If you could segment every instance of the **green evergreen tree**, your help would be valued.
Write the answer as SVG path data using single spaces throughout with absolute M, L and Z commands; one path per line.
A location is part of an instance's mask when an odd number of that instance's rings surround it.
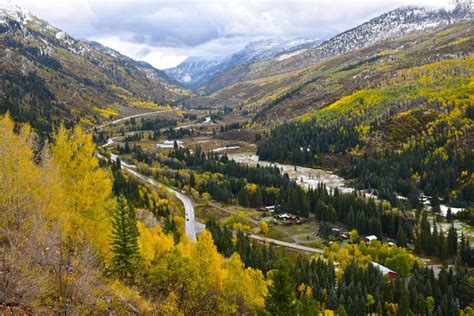
M 135 214 L 133 208 L 132 210 L 123 196 L 119 196 L 117 203 L 117 206 L 113 214 L 112 245 L 112 252 L 114 253 L 113 262 L 113 268 L 115 273 L 121 278 L 131 281 L 136 274 L 136 270 L 141 258 L 140 256 L 138 242 L 139 233 L 136 224 Z
M 401 291 L 401 293 L 397 314 L 399 316 L 404 316 L 411 315 L 410 306 L 410 300 L 408 290 L 405 288 L 407 287 L 403 285 L 403 287 Z
M 297 305 L 297 312 L 298 316 L 311 316 L 315 315 L 319 312 L 316 300 L 314 299 L 312 294 L 303 293 L 298 300 Z
M 338 316 L 348 316 L 348 315 L 343 305 L 341 304 L 340 304 L 335 312 L 335 315 Z
M 431 198 L 431 202 L 430 200 L 431 207 L 434 212 L 438 212 L 439 213 L 441 209 L 440 208 L 440 202 L 437 194 L 435 192 Z
M 448 233 L 447 237 L 447 241 L 448 255 L 453 256 L 455 256 L 457 253 L 457 235 L 458 237 L 455 227 L 454 229 L 454 225 L 452 225 L 449 230 Z
M 269 291 L 265 303 L 266 310 L 272 315 L 278 315 L 285 316 L 296 315 L 296 309 L 295 282 L 293 278 L 290 274 L 289 263 L 285 262 L 280 262 L 277 270 L 273 270 L 272 284 L 269 288 Z
M 407 241 L 406 235 L 404 229 L 402 225 L 399 225 L 397 235 L 397 242 L 399 246 L 406 247 Z

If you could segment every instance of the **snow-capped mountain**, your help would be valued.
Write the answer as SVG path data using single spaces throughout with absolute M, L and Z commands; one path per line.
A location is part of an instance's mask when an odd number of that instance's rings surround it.
M 229 58 L 216 56 L 217 57 L 189 57 L 176 67 L 163 70 L 168 76 L 176 80 L 187 87 L 194 88 L 199 86 L 209 78 L 215 74 L 225 69 L 225 65 Z
M 194 89 L 204 84 L 216 74 L 237 65 L 271 59 L 277 56 L 290 53 L 318 45 L 321 41 L 317 40 L 301 39 L 282 40 L 274 39 L 264 39 L 248 43 L 244 48 L 228 56 L 208 57 L 189 57 L 176 67 L 163 70 L 166 74 L 186 86 Z
M 144 99 L 159 102 L 173 102 L 189 95 L 189 91 L 157 69 L 148 64 L 131 59 L 99 44 L 76 39 L 20 7 L 1 4 L 0 9 L 0 80 L 0 93 L 7 102 L 1 104 L 0 112 L 9 111 L 16 118 L 27 121 L 40 130 L 46 130 L 51 127 L 52 122 L 59 120 L 75 120 L 79 117 L 86 116 L 98 119 L 105 114 L 101 110 L 115 104 L 117 108 L 134 99 Z
M 444 9 L 421 8 L 415 7 L 406 7 L 393 10 L 372 19 L 354 28 L 334 36 L 320 44 L 309 48 L 299 47 L 284 51 L 257 64 L 247 63 L 248 67 L 229 67 L 213 76 L 198 90 L 211 94 L 217 91 L 239 83 L 260 78 L 270 77 L 279 74 L 290 73 L 321 61 L 326 58 L 351 52 L 374 45 L 392 41 L 406 35 L 426 32 L 448 26 L 452 24 L 468 20 L 472 22 L 472 9 L 471 2 L 467 0 L 463 1 L 459 0 L 455 7 L 448 10 Z M 241 89 L 235 88 L 239 91 L 225 91 L 230 95 L 241 95 Z M 248 45 L 251 52 L 252 45 Z M 239 56 L 239 52 L 233 55 Z
M 393 10 L 370 20 L 365 23 L 350 30 L 344 32 L 324 42 L 320 45 L 316 47 L 302 52 L 294 57 L 304 63 L 312 62 L 327 57 L 341 54 L 358 49 L 370 46 L 378 42 L 386 40 L 393 39 L 412 33 L 424 31 L 449 25 L 462 20 L 472 20 L 473 16 L 471 1 L 458 1 L 458 4 L 451 10 L 414 7 L 405 7 Z
M 0 24 L 4 24 L 11 20 L 15 21 L 21 24 L 26 25 L 29 20 L 30 22 L 34 18 L 31 13 L 27 10 L 18 6 L 10 4 L 5 4 L 1 3 L 0 6 Z
M 230 59 L 230 65 L 232 66 L 245 63 L 265 60 L 270 59 L 276 56 L 289 53 L 316 46 L 322 41 L 320 40 L 298 39 L 285 40 L 269 39 L 262 39 L 264 40 L 254 41 L 249 43 L 241 50 L 233 54 Z
M 95 49 L 103 53 L 111 56 L 115 58 L 119 61 L 125 64 L 133 65 L 141 70 L 146 73 L 147 77 L 165 85 L 170 84 L 177 85 L 181 85 L 176 80 L 168 76 L 165 72 L 154 67 L 150 64 L 144 61 L 138 61 L 126 56 L 115 50 L 109 47 L 103 45 L 95 41 L 90 41 L 84 40 L 91 46 Z
M 220 84 L 213 81 L 229 80 L 233 84 L 236 80 L 234 75 L 226 75 L 226 72 L 233 72 L 233 66 L 248 64 L 261 61 L 269 61 L 268 67 L 258 67 L 258 71 L 265 75 L 275 72 L 291 71 L 296 68 L 303 67 L 327 57 L 343 54 L 355 50 L 370 46 L 376 43 L 397 38 L 412 33 L 443 27 L 462 20 L 472 20 L 472 6 L 470 0 L 458 0 L 456 6 L 448 10 L 416 7 L 405 7 L 396 9 L 372 19 L 367 22 L 324 41 L 299 39 L 289 40 L 265 39 L 248 43 L 244 48 L 229 56 L 222 58 L 189 58 L 176 67 L 164 70 L 168 75 L 184 85 L 193 89 L 209 85 L 213 87 L 225 87 L 229 85 L 224 82 Z M 217 89 L 203 89 L 211 92 Z M 252 72 L 251 67 L 245 70 Z
M 74 39 L 66 33 L 50 25 L 45 21 L 33 15 L 28 11 L 16 5 L 2 5 L 0 8 L 0 34 L 5 36 L 9 35 L 11 40 L 13 35 L 17 36 L 21 34 L 25 38 L 18 38 L 19 41 L 26 39 L 39 39 L 39 54 L 45 57 L 50 57 L 53 52 L 53 47 L 58 46 L 72 53 L 79 55 L 83 57 L 87 56 L 91 49 L 87 43 Z
M 75 39 L 61 30 L 50 25 L 45 21 L 40 19 L 21 7 L 14 5 L 5 5 L 0 8 L 0 34 L 7 35 L 11 35 L 20 30 L 26 38 L 40 38 L 39 53 L 44 58 L 53 57 L 53 52 L 55 47 L 60 47 L 72 53 L 91 60 L 94 60 L 94 54 L 98 52 L 109 55 L 114 58 L 119 62 L 136 67 L 147 73 L 147 77 L 163 84 L 169 84 L 172 80 L 162 71 L 157 69 L 145 62 L 134 60 L 118 52 L 95 41 L 81 40 Z M 106 65 L 102 64 L 98 59 L 93 61 L 99 66 L 106 68 Z

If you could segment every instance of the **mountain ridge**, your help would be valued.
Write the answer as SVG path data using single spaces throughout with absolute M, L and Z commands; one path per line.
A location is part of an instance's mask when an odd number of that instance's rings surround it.
M 204 89 L 214 92 L 207 96 L 184 100 L 183 104 L 187 106 L 227 106 L 245 108 L 258 116 L 261 110 L 267 111 L 268 107 L 274 107 L 283 101 L 294 100 L 292 110 L 297 109 L 299 96 L 304 92 L 305 104 L 312 102 L 308 97 L 314 98 L 328 93 L 319 87 L 314 86 L 327 80 L 317 67 L 338 67 L 331 60 L 350 54 L 356 60 L 368 60 L 372 57 L 389 61 L 391 56 L 374 57 L 377 53 L 372 48 L 376 46 L 381 53 L 384 46 L 393 52 L 406 50 L 415 44 L 417 40 L 430 40 L 424 36 L 427 32 L 432 32 L 472 21 L 472 6 L 458 6 L 451 11 L 415 8 L 411 7 L 393 10 L 338 35 L 313 48 L 305 50 L 288 58 L 278 60 L 278 58 L 231 68 L 214 76 Z M 386 21 L 394 21 L 400 26 L 388 38 L 385 29 L 395 28 L 393 24 Z M 419 14 L 424 22 L 424 27 L 415 28 L 407 27 L 417 23 Z M 427 51 L 419 51 L 419 59 L 424 54 L 428 56 L 432 53 Z M 356 47 L 350 46 L 356 38 L 361 44 Z M 293 111 L 291 115 L 303 114 L 300 106 L 297 113 Z M 373 32 L 365 31 L 373 28 L 377 30 L 376 37 Z M 375 23 L 382 23 L 382 26 L 374 27 Z M 348 43 L 342 46 L 341 42 Z M 404 38 L 408 40 L 398 40 Z
M 175 81 L 170 79 L 162 72 L 148 65 L 133 60 L 121 54 L 114 57 L 110 49 L 98 49 L 88 42 L 75 39 L 63 31 L 36 17 L 24 9 L 14 6 L 0 7 L 0 61 L 1 77 L 0 88 L 1 112 L 10 112 L 14 118 L 30 122 L 36 129 L 50 131 L 53 126 L 63 120 L 70 124 L 81 121 L 86 124 L 117 114 L 133 100 L 148 100 L 157 103 L 173 103 L 190 95 L 190 91 L 184 88 Z M 34 86 L 29 86 L 30 81 Z
M 204 94 L 210 92 L 199 88 L 204 85 L 217 74 L 235 66 L 240 66 L 249 63 L 270 59 L 282 55 L 291 53 L 295 51 L 316 46 L 322 41 L 317 39 L 308 39 L 298 38 L 286 40 L 280 40 L 272 38 L 266 38 L 247 43 L 243 48 L 227 56 L 204 57 L 196 56 L 191 56 L 177 66 L 172 68 L 164 69 L 164 72 L 182 84 L 192 89 L 196 89 Z

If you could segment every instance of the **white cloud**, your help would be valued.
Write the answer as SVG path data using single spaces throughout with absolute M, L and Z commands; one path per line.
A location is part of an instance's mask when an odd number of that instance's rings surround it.
M 119 0 L 9 0 L 28 9 L 38 16 L 76 37 L 96 40 L 133 58 L 144 60 L 159 68 L 174 66 L 188 56 L 200 55 L 205 56 L 228 54 L 242 47 L 249 41 L 264 37 L 293 37 L 326 38 L 352 27 L 391 9 L 406 5 L 445 7 L 449 5 L 450 0 L 290 0 L 207 0 L 203 1 L 191 0 L 172 1 L 168 0 Z

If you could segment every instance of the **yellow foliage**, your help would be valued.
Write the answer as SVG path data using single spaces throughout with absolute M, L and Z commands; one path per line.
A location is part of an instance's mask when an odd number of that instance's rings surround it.
M 249 194 L 250 195 L 256 194 L 257 190 L 257 185 L 253 183 L 248 183 L 244 186 L 244 190 L 246 190 Z
M 262 272 L 251 268 L 245 268 L 238 254 L 234 253 L 229 259 L 227 263 L 227 269 L 228 269 L 224 292 L 228 298 L 234 298 L 238 296 L 242 296 L 245 302 L 254 308 L 263 307 L 264 305 L 264 298 L 267 294 L 267 287 Z M 236 313 L 236 310 L 232 311 Z
M 214 312 L 220 314 L 240 314 L 242 304 L 251 310 L 256 310 L 264 307 L 264 299 L 267 293 L 267 284 L 261 271 L 245 267 L 237 254 L 233 255 L 227 260 L 218 252 L 211 235 L 208 231 L 203 231 L 198 237 L 197 243 L 189 242 L 186 238 L 177 244 L 173 244 L 173 238 L 163 233 L 160 227 L 146 228 L 142 223 L 138 222 L 138 227 L 140 234 L 140 246 L 144 259 L 157 279 L 152 286 L 159 286 L 164 293 L 164 297 L 159 299 L 158 313 L 187 314 L 197 310 L 205 311 L 208 307 Z
M 94 110 L 100 113 L 100 115 L 104 117 L 105 118 L 110 118 L 110 117 L 118 115 L 118 112 L 112 108 L 110 107 L 105 108 L 101 108 L 95 107 Z
M 43 197 L 47 193 L 42 186 L 42 175 L 47 175 L 33 162 L 33 153 L 32 151 L 34 139 L 31 129 L 27 125 L 23 126 L 19 129 L 18 134 L 14 133 L 14 123 L 8 115 L 0 118 L 0 210 L 2 214 L 2 219 L 0 225 L 2 232 L 6 229 L 14 227 L 17 231 L 22 228 L 28 229 L 25 225 L 33 224 L 28 219 L 35 214 L 39 215 L 43 211 L 47 210 L 47 207 L 42 207 L 38 210 L 36 207 L 41 205 L 41 201 Z
M 61 178 L 64 184 L 65 198 L 64 202 L 71 217 L 69 232 L 70 236 L 79 240 L 88 239 L 103 255 L 108 254 L 110 247 L 109 236 L 106 232 L 111 232 L 111 220 L 110 211 L 114 206 L 115 201 L 111 198 L 112 182 L 107 172 L 99 167 L 98 160 L 95 156 L 95 146 L 92 140 L 92 136 L 85 133 L 78 127 L 71 131 L 61 127 L 55 136 L 55 141 L 51 149 L 54 163 L 59 167 Z
M 313 296 L 312 295 L 313 292 L 311 287 L 306 285 L 307 284 L 301 283 L 297 288 L 298 293 L 301 295 Z
M 361 139 L 365 137 L 368 133 L 370 129 L 370 126 L 368 125 L 358 125 L 360 126 L 356 126 L 355 129 Z
M 331 254 L 335 254 L 335 260 L 339 263 L 340 273 L 344 270 L 347 265 L 356 262 L 362 265 L 367 265 L 370 261 L 374 261 L 389 267 L 402 275 L 407 274 L 411 269 L 417 258 L 404 248 L 395 246 L 390 247 L 385 243 L 375 240 L 368 245 L 362 241 L 358 244 L 348 244 L 342 248 L 338 249 L 327 250 L 324 254 L 326 258 L 331 258 Z M 423 264 L 418 261 L 419 266 Z
M 228 217 L 223 224 L 231 226 L 235 226 L 235 224 L 240 224 L 244 226 L 249 226 L 250 220 L 249 222 L 248 214 L 244 212 L 238 212 L 237 214 L 233 214 Z
M 59 248 L 50 249 L 57 255 L 59 250 L 70 249 L 64 258 L 73 268 L 75 274 L 54 274 L 56 270 L 36 264 L 32 266 L 32 260 L 23 262 L 16 259 L 15 268 L 24 263 L 31 272 L 26 269 L 22 273 L 35 276 L 34 296 L 40 296 L 41 304 L 60 304 L 64 297 L 56 295 L 56 282 L 67 281 L 69 289 L 91 286 L 92 290 L 87 295 L 101 298 L 105 295 L 112 297 L 109 303 L 99 298 L 91 304 L 86 311 L 104 312 L 110 308 L 120 314 L 130 313 L 132 305 L 142 314 L 191 314 L 195 312 L 223 314 L 240 314 L 263 308 L 267 289 L 266 281 L 260 271 L 245 267 L 237 254 L 226 260 L 216 249 L 210 233 L 206 231 L 201 233 L 197 242 L 193 243 L 184 237 L 180 243 L 175 244 L 172 235 L 164 234 L 160 226 L 147 227 L 140 221 L 136 222 L 139 233 L 139 245 L 144 262 L 143 268 L 147 269 L 151 290 L 159 286 L 158 297 L 153 297 L 153 302 L 146 299 L 136 290 L 125 286 L 120 280 L 110 281 L 95 270 L 97 263 L 87 263 L 91 255 L 81 256 L 77 254 L 90 254 L 91 248 L 103 256 L 98 259 L 107 259 L 107 252 L 110 248 L 110 238 L 111 229 L 109 211 L 115 205 L 111 195 L 111 181 L 107 173 L 100 168 L 94 154 L 95 149 L 90 136 L 77 129 L 69 131 L 61 127 L 55 136 L 55 142 L 51 149 L 51 156 L 48 151 L 43 152 L 41 164 L 36 164 L 33 159 L 34 136 L 28 126 L 21 127 L 14 134 L 14 124 L 8 116 L 0 119 L 0 210 L 6 219 L 0 222 L 0 228 L 22 230 L 23 234 L 31 232 L 35 246 L 39 244 L 42 250 L 35 254 L 44 257 L 49 250 L 44 245 L 54 245 L 58 242 Z M 174 217 L 179 227 L 184 226 L 183 218 Z M 42 262 L 50 259 L 55 268 L 59 266 L 56 259 L 44 258 Z M 66 238 L 58 237 L 57 230 L 63 230 Z M 169 200 L 159 199 L 158 204 L 167 204 Z M 44 224 L 44 218 L 49 218 L 50 222 Z M 87 275 L 86 279 L 81 279 L 80 275 Z M 51 225 L 50 229 L 42 226 Z M 101 260 L 101 264 L 108 262 Z
M 451 107 L 452 111 L 446 115 L 453 120 L 460 117 L 467 105 L 472 104 L 472 96 L 474 92 L 474 87 L 472 74 L 474 70 L 474 55 L 466 58 L 457 58 L 401 70 L 393 77 L 381 83 L 380 88 L 362 89 L 340 99 L 324 108 L 302 116 L 301 121 L 307 121 L 314 118 L 319 122 L 326 124 L 333 124 L 342 116 L 348 117 L 349 120 L 364 118 L 366 122 L 375 119 L 380 115 L 389 113 L 390 106 L 404 102 L 408 103 L 414 100 L 425 99 L 427 104 L 434 102 L 441 104 L 443 109 Z
M 267 235 L 269 231 L 269 227 L 267 222 L 262 220 L 261 222 L 260 229 L 261 227 L 261 232 L 263 235 Z
M 129 102 L 130 106 L 137 107 L 148 108 L 158 110 L 171 110 L 172 108 L 171 106 L 167 105 L 159 105 L 151 101 L 143 100 L 136 100 L 136 101 Z
M 250 227 L 251 226 L 240 223 L 233 223 L 232 228 L 233 230 L 237 231 L 241 230 L 242 231 L 250 231 Z
M 111 290 L 123 300 L 130 302 L 132 302 L 134 306 L 138 307 L 138 310 L 143 313 L 151 312 L 152 306 L 149 301 L 145 299 L 135 290 L 130 288 L 123 285 L 120 281 L 117 280 L 110 283 L 109 286 Z
M 184 229 L 185 225 L 184 220 L 185 220 L 183 216 L 174 215 L 173 219 L 177 227 L 178 232 L 180 235 L 181 236 L 185 236 L 185 232 Z
M 157 226 L 151 228 L 147 228 L 141 221 L 137 221 L 137 227 L 139 231 L 140 236 L 139 241 L 139 246 L 141 250 L 142 257 L 143 257 L 146 263 L 150 263 L 155 260 L 158 260 L 164 257 L 167 253 L 173 249 L 174 245 L 174 240 L 172 235 L 166 235 L 162 230 L 161 226 L 157 225 Z

